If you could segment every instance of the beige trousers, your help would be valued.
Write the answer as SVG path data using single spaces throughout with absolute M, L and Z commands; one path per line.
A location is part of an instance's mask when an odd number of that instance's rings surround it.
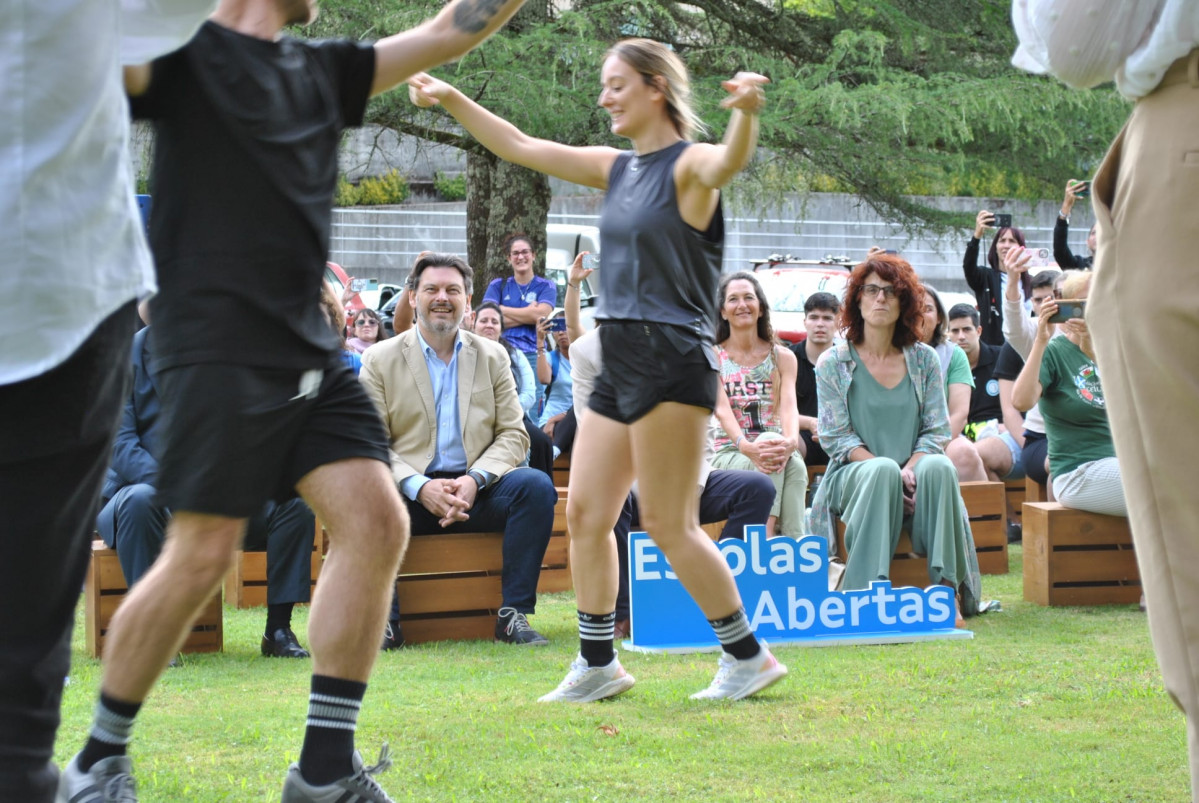
M 1148 605 L 1149 626 L 1168 692 L 1186 715 L 1193 795 L 1199 791 L 1199 497 L 1195 467 L 1199 454 L 1199 53 L 1198 49 L 1172 66 L 1156 91 L 1138 101 L 1093 181 L 1098 247 L 1087 318 L 1094 341 L 1117 454 L 1120 463 L 1141 577 Z

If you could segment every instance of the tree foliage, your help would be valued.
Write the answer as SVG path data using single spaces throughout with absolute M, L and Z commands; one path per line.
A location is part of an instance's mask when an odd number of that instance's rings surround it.
M 572 144 L 626 144 L 609 133 L 606 115 L 596 105 L 602 56 L 609 43 L 626 36 L 648 36 L 668 43 L 684 57 L 691 73 L 697 110 L 712 127 L 706 137 L 717 141 L 729 116 L 719 108 L 720 82 L 742 68 L 770 76 L 767 107 L 762 116 L 759 157 L 729 195 L 750 213 L 787 193 L 821 189 L 851 192 L 885 216 L 912 229 L 969 224 L 919 202 L 919 195 L 1015 196 L 1031 200 L 1059 196 L 1067 178 L 1087 175 L 1096 165 L 1129 110 L 1111 86 L 1085 92 L 1069 91 L 1051 79 L 1024 74 L 1009 65 L 1016 43 L 1010 25 L 1008 0 L 883 0 L 879 2 L 841 0 L 577 0 L 564 11 L 548 0 L 527 5 L 506 29 L 459 62 L 436 72 L 485 106 L 530 134 Z M 317 33 L 375 37 L 411 26 L 441 8 L 441 0 L 412 0 L 401 7 L 375 0 L 325 0 Z M 482 150 L 439 110 L 416 110 L 401 89 L 372 101 L 369 119 L 407 134 L 454 145 L 485 160 Z M 501 191 L 492 172 L 491 194 Z

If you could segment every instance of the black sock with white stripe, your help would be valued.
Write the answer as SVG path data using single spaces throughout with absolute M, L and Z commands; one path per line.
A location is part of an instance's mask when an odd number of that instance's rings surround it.
M 608 666 L 616 655 L 613 647 L 616 612 L 604 614 L 590 614 L 578 610 L 578 621 L 580 640 L 580 654 L 590 667 Z
M 759 654 L 761 648 L 749 625 L 744 609 L 741 608 L 731 615 L 720 619 L 708 619 L 724 651 L 739 660 L 746 660 Z
M 354 735 L 358 713 L 367 687 L 365 683 L 325 676 L 314 675 L 312 679 L 306 732 L 299 762 L 302 778 L 313 786 L 326 785 L 353 774 Z
M 77 759 L 77 767 L 85 772 L 102 759 L 126 754 L 135 718 L 142 704 L 119 701 L 101 692 L 95 708 L 94 717 L 88 740 Z

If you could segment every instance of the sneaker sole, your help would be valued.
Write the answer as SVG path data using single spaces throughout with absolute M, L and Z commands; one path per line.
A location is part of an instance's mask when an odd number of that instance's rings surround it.
M 774 667 L 757 675 L 747 687 L 729 698 L 735 701 L 743 699 L 764 690 L 788 674 L 788 668 L 781 663 L 777 663 Z
M 626 674 L 622 677 L 613 679 L 584 697 L 554 697 L 552 693 L 539 698 L 539 702 L 556 702 L 587 703 L 615 697 L 631 689 L 635 683 L 635 679 L 632 675 Z

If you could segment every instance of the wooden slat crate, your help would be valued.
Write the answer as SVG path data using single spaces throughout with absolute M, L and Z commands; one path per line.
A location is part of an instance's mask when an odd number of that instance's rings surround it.
M 267 606 L 267 557 L 265 551 L 248 551 L 238 550 L 236 560 L 226 575 L 224 582 L 224 596 L 236 609 Z M 315 526 L 313 548 L 311 559 L 311 584 L 313 592 L 323 563 L 324 551 L 324 530 L 318 519 Z
M 94 541 L 84 588 L 86 647 L 92 657 L 101 658 L 107 633 L 113 616 L 128 590 L 116 552 L 101 541 Z M 223 616 L 221 596 L 219 592 L 204 608 L 180 650 L 185 653 L 216 652 L 223 650 Z
M 1097 514 L 1066 508 L 1055 502 L 1026 502 L 1024 506 L 1024 567 L 1023 580 L 1025 600 L 1042 605 L 1075 605 L 1130 604 L 1139 602 L 1142 591 L 1129 524 L 1126 518 Z

